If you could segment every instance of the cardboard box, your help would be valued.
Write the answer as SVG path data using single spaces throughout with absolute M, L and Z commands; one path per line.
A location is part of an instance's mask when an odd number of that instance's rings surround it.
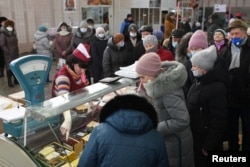
M 20 103 L 25 106 L 26 102 L 25 99 L 25 95 L 24 91 L 20 91 L 12 94 L 9 94 L 8 97 L 9 98 L 19 103 Z

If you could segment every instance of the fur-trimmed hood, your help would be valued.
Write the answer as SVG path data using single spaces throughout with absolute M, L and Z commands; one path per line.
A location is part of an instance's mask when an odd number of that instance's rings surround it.
M 174 61 L 164 61 L 166 62 L 162 62 L 161 67 L 163 70 L 157 77 L 157 78 L 150 83 L 144 86 L 146 90 L 148 95 L 153 98 L 158 98 L 171 92 L 175 91 L 179 89 L 185 84 L 187 77 L 187 73 L 184 65 L 178 62 Z

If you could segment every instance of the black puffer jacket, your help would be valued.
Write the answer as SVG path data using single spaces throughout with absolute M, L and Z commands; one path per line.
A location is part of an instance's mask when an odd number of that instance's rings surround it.
M 115 45 L 117 44 L 114 44 L 112 39 L 111 37 L 108 41 L 108 45 L 105 50 L 104 52 L 103 59 L 103 67 L 104 77 L 112 77 L 116 75 L 114 73 L 120 69 L 118 68 L 129 65 L 129 57 L 127 51 L 126 46 L 120 48 Z
M 223 141 L 223 137 L 225 133 L 227 122 L 227 91 L 229 79 L 228 74 L 224 67 L 217 61 L 217 63 L 213 70 L 209 71 L 208 73 L 197 79 L 195 83 L 193 83 L 188 93 L 187 100 L 187 105 L 190 115 L 190 123 L 192 132 L 194 136 L 200 136 L 200 140 L 194 137 L 194 144 L 196 143 L 195 139 L 199 142 L 203 142 L 203 148 L 208 151 L 215 151 L 219 148 Z

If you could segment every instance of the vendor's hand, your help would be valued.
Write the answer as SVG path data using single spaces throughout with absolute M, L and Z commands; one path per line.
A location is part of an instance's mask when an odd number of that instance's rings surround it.
M 68 121 L 65 120 L 61 126 L 60 128 L 61 134 L 65 136 L 66 134 L 66 142 L 68 140 L 71 128 L 71 123 L 72 122 Z

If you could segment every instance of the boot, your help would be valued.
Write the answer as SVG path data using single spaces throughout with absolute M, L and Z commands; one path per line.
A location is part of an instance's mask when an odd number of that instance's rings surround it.
M 12 71 L 11 72 L 11 73 L 14 79 L 14 84 L 16 85 L 20 84 L 19 83 Z
M 12 82 L 12 78 L 11 80 L 12 74 L 11 70 L 7 70 L 7 74 L 8 86 L 10 87 L 14 87 L 14 84 Z
M 0 77 L 4 77 L 4 71 L 1 67 L 0 72 Z

